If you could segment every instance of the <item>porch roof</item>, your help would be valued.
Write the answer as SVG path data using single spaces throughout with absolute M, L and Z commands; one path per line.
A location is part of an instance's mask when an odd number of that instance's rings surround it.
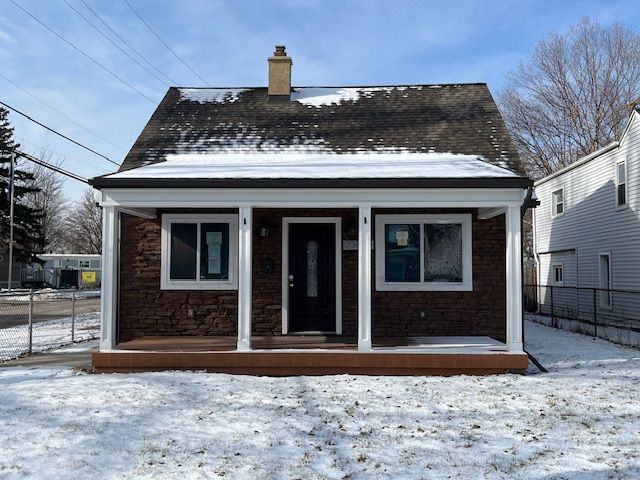
M 495 180 L 510 180 L 503 185 L 515 186 L 513 180 L 520 186 L 530 184 L 529 180 L 508 169 L 491 163 L 477 155 L 432 152 L 422 153 L 403 151 L 394 152 L 338 154 L 331 152 L 309 152 L 285 151 L 277 153 L 237 153 L 181 154 L 168 155 L 165 161 L 118 172 L 93 179 L 94 186 L 182 186 L 201 185 L 204 181 L 215 186 L 237 186 L 239 182 L 251 186 L 322 186 L 336 186 L 336 182 L 347 181 L 347 186 L 413 186 L 424 186 L 425 181 L 434 185 L 445 183 L 449 186 L 464 186 L 469 179 Z

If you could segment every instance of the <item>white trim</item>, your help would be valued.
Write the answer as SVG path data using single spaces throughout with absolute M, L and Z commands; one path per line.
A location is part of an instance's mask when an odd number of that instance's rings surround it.
M 557 286 L 563 286 L 564 284 L 564 262 L 556 262 L 551 265 L 552 282 L 552 285 Z M 556 280 L 556 274 L 555 276 L 556 271 L 555 271 L 557 267 L 559 267 L 561 274 L 561 280 L 559 281 Z
M 518 353 L 523 351 L 522 285 L 521 218 L 520 209 L 515 207 L 509 207 L 506 214 L 506 319 L 506 340 L 508 351 L 512 353 Z
M 612 260 L 610 251 L 604 252 L 598 252 L 598 288 L 608 288 L 610 291 L 613 287 L 612 274 Z M 612 310 L 613 307 L 612 296 L 611 292 L 606 292 L 598 291 L 598 306 L 603 309 L 608 310 Z M 608 273 L 607 271 L 609 281 L 608 286 L 602 286 L 602 258 L 607 256 L 608 260 Z M 603 298 L 608 298 L 608 303 L 603 303 Z
M 376 291 L 473 291 L 472 232 L 472 225 L 471 214 L 380 214 L 375 216 L 375 239 Z M 462 257 L 463 279 L 462 283 L 444 282 L 424 282 L 424 224 L 438 224 L 447 224 L 454 223 L 462 225 Z M 411 223 L 420 225 L 420 282 L 385 282 L 385 225 L 394 223 Z
M 252 216 L 252 207 L 244 206 L 239 208 L 240 222 L 236 225 L 234 230 L 237 234 L 238 254 L 236 258 L 239 275 L 238 294 L 238 320 L 237 331 L 238 335 L 237 348 L 238 351 L 251 351 L 252 323 L 252 225 L 253 221 Z M 231 265 L 231 255 L 229 263 Z
M 371 252 L 372 246 L 372 232 L 371 225 L 373 220 L 370 206 L 360 206 L 359 211 L 358 240 L 358 351 L 371 351 L 372 347 L 372 330 L 371 326 L 372 320 L 372 256 Z
M 629 192 L 628 183 L 628 166 L 627 158 L 623 158 L 615 161 L 614 166 L 615 170 L 614 174 L 615 184 L 615 190 L 614 199 L 616 210 L 625 210 L 628 206 L 628 196 Z M 624 184 L 625 188 L 625 203 L 621 204 L 618 203 L 618 188 L 620 184 L 619 180 L 618 169 L 618 165 L 624 164 L 624 170 L 625 180 Z
M 238 288 L 237 278 L 238 240 L 238 215 L 230 213 L 224 214 L 198 214 L 192 213 L 188 214 L 172 213 L 162 215 L 161 246 L 161 265 L 160 286 L 161 290 L 234 290 Z M 229 280 L 200 279 L 200 232 L 202 223 L 227 223 L 229 227 Z M 197 225 L 196 270 L 196 277 L 192 280 L 171 280 L 170 275 L 170 227 L 171 223 L 193 223 Z
M 487 220 L 498 216 L 506 212 L 506 207 L 498 207 L 494 208 L 478 208 L 478 219 L 483 220 Z
M 335 318 L 336 324 L 335 333 L 339 335 L 342 334 L 342 231 L 341 226 L 342 222 L 341 217 L 282 217 L 282 306 L 281 310 L 282 314 L 282 334 L 285 335 L 289 333 L 289 314 L 288 310 L 289 300 L 288 276 L 289 260 L 289 224 L 304 224 L 327 223 L 335 225 L 335 276 L 336 294 L 335 303 L 336 309 Z
M 120 210 L 122 212 L 134 216 L 145 219 L 153 219 L 157 218 L 157 213 L 156 215 L 155 209 L 143 209 L 137 208 L 121 207 Z
M 504 189 L 340 189 L 205 189 L 201 188 L 129 189 L 104 189 L 101 206 L 122 206 L 138 208 L 236 208 L 240 206 L 258 205 L 262 208 L 357 208 L 361 206 L 409 208 L 472 208 L 518 206 L 522 204 L 522 188 Z
M 566 206 L 565 189 L 564 185 L 551 191 L 551 217 L 553 218 L 561 216 L 566 212 Z M 562 191 L 562 201 L 554 204 L 554 196 L 557 191 Z M 562 212 L 556 214 L 557 207 L 560 203 L 562 206 Z
M 117 342 L 117 313 L 118 299 L 119 237 L 119 211 L 113 207 L 104 207 L 103 212 L 102 264 L 103 275 L 101 285 L 101 312 L 100 351 L 114 350 Z

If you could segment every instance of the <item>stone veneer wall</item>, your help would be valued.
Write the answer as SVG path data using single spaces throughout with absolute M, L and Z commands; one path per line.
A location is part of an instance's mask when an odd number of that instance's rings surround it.
M 430 335 L 486 335 L 504 341 L 506 308 L 505 287 L 505 255 L 506 249 L 504 215 L 488 220 L 478 220 L 476 212 L 471 210 L 377 209 L 372 213 L 473 213 L 473 292 L 378 292 L 372 291 L 372 324 L 373 338 L 385 336 Z M 237 335 L 237 291 L 160 291 L 160 251 L 161 211 L 157 219 L 145 220 L 122 214 L 121 241 L 119 340 L 124 341 L 146 335 Z M 340 216 L 342 220 L 342 240 L 357 240 L 357 209 L 255 209 L 253 215 L 253 318 L 252 327 L 254 335 L 281 335 L 282 217 L 309 216 Z M 342 251 L 343 334 L 353 336 L 357 334 L 357 251 Z M 270 228 L 270 237 L 260 237 L 259 232 L 262 225 Z M 267 259 L 273 260 L 273 270 L 269 274 L 263 270 Z M 219 213 L 231 210 L 200 210 L 199 213 Z M 193 319 L 187 316 L 188 309 L 194 309 Z

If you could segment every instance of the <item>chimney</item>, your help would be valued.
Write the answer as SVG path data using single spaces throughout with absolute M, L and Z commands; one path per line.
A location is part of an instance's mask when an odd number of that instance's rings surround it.
M 291 90 L 291 75 L 292 59 L 286 55 L 285 45 L 275 45 L 275 51 L 272 56 L 268 58 L 269 69 L 268 90 L 268 97 L 269 101 L 289 101 Z

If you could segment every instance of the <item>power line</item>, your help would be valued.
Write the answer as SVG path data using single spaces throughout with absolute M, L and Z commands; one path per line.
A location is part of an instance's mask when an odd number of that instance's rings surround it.
M 35 123 L 49 131 L 69 141 L 94 154 L 104 159 L 117 166 L 120 165 L 106 156 L 65 135 L 46 125 L 34 119 L 28 115 L 13 107 L 1 101 L 0 100 L 0 105 L 1 105 L 15 112 L 32 122 Z
M 149 97 L 101 63 L 55 31 L 24 8 L 13 0 L 8 0 L 13 4 L 54 35 L 63 41 L 72 48 L 118 80 L 129 88 L 155 105 L 157 102 Z
M 186 67 L 206 85 L 209 86 L 209 83 L 196 72 L 162 39 L 150 26 L 133 7 L 128 0 L 124 0 L 124 1 L 145 26 L 173 55 Z
M 66 154 L 62 154 L 55 151 L 50 148 L 40 145 L 29 140 L 23 137 L 16 137 L 17 142 L 22 145 L 26 143 L 34 147 L 39 149 L 43 153 L 48 153 L 56 156 L 58 161 L 62 164 L 67 160 L 73 162 L 92 167 L 97 167 L 106 171 L 109 171 L 109 167 L 102 167 L 90 162 L 78 159 L 72 156 Z
M 163 71 L 158 68 L 152 63 L 141 53 L 136 49 L 120 35 L 102 18 L 100 14 L 93 10 L 84 0 L 80 0 L 83 5 L 115 36 L 125 45 L 132 51 L 136 54 L 147 64 L 157 72 L 168 80 L 172 85 L 177 85 L 180 84 L 167 75 Z
M 170 86 L 163 79 L 159 77 L 125 50 L 112 39 L 108 36 L 66 0 L 63 1 L 78 15 L 95 30 L 112 44 L 125 55 L 148 73 L 166 86 Z
M 13 152 L 17 155 L 37 164 L 73 179 L 87 184 L 89 183 L 87 179 L 62 168 L 51 164 L 45 161 L 21 151 L 14 149 L 7 149 Z
M 103 141 L 123 151 L 127 150 L 103 137 L 99 134 L 79 123 L 74 120 L 42 99 L 8 78 L 1 73 L 0 72 L 0 77 L 6 81 L 22 91 L 28 95 L 42 103 L 72 123 Z

